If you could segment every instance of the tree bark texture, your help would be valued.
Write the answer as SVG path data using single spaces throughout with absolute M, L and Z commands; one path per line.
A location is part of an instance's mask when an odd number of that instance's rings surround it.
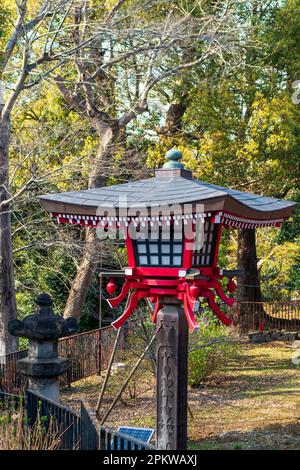
M 14 281 L 13 262 L 11 236 L 11 216 L 9 204 L 1 204 L 8 199 L 9 173 L 9 153 L 8 155 L 10 123 L 9 120 L 0 120 L 0 337 L 4 343 L 6 353 L 14 351 L 17 347 L 18 342 L 16 338 L 11 336 L 7 329 L 7 324 L 9 320 L 15 319 L 17 314 Z
M 243 302 L 260 302 L 262 301 L 259 274 L 257 266 L 256 236 L 255 229 L 239 229 L 238 236 L 238 269 L 243 269 L 245 272 L 244 276 L 238 279 L 237 297 L 239 302 L 242 302 L 239 306 L 239 323 L 242 330 L 246 330 L 250 326 L 256 329 L 259 325 L 262 311 L 262 306 L 252 306 L 249 304 L 243 304 Z

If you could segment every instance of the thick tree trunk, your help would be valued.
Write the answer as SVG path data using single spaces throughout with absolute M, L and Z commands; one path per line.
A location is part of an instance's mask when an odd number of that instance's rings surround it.
M 99 262 L 99 243 L 96 239 L 95 229 L 86 229 L 86 240 L 82 260 L 78 268 L 77 273 L 70 290 L 64 313 L 65 318 L 73 316 L 79 319 L 81 315 L 94 274 Z M 100 139 L 100 143 L 93 170 L 90 177 L 89 188 L 101 187 L 105 185 L 106 178 L 111 167 L 111 163 L 115 153 L 120 143 L 124 142 L 124 129 L 120 127 L 117 121 L 109 125 L 105 125 L 95 119 L 93 123 L 98 133 Z
M 79 319 L 83 310 L 87 294 L 92 282 L 93 276 L 97 267 L 99 259 L 96 240 L 95 237 L 95 230 L 87 228 L 86 233 L 86 239 L 82 259 L 77 271 L 77 273 L 72 283 L 68 298 L 64 312 L 64 317 L 67 318 L 73 316 Z
M 261 292 L 259 275 L 257 265 L 256 238 L 255 229 L 239 229 L 238 236 L 238 269 L 244 269 L 245 275 L 238 279 L 237 297 L 239 302 L 261 302 Z M 241 329 L 245 331 L 250 328 L 256 328 L 259 326 L 262 309 L 260 306 L 253 306 L 250 304 L 245 304 L 241 303 L 239 306 L 239 322 Z
M 175 136 L 181 133 L 183 124 L 182 119 L 186 110 L 188 106 L 188 98 L 187 94 L 183 94 L 171 103 L 169 107 L 166 115 L 165 124 L 158 129 L 158 133 L 167 137 Z
M 11 217 L 9 205 L 2 205 L 0 208 L 0 342 L 3 342 L 6 354 L 13 351 L 17 348 L 17 339 L 9 334 L 7 330 L 7 324 L 9 320 L 16 318 L 16 303 L 14 282 L 12 248 L 11 229 Z M 0 120 L 0 203 L 8 199 L 9 171 L 9 156 L 8 152 L 10 123 L 7 121 Z M 0 356 L 2 352 L 0 349 Z

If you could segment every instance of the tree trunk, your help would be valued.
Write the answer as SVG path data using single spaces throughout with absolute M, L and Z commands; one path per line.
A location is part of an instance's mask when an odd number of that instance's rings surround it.
M 245 302 L 261 302 L 261 292 L 259 275 L 257 265 L 256 238 L 255 229 L 239 229 L 238 236 L 238 269 L 244 269 L 245 275 L 238 279 L 237 297 L 239 302 L 243 302 L 239 305 L 239 323 L 242 330 L 257 329 L 261 321 L 262 309 L 260 306 L 242 303 Z
M 166 136 L 175 136 L 182 132 L 182 119 L 186 110 L 188 106 L 188 94 L 183 94 L 171 103 L 166 114 L 165 125 L 161 127 L 157 130 L 159 134 Z
M 0 346 L 2 341 L 5 348 L 5 354 L 14 351 L 17 347 L 18 343 L 17 339 L 9 334 L 7 330 L 7 324 L 10 319 L 15 319 L 17 314 L 14 281 L 11 232 L 11 217 L 9 205 L 4 205 L 0 207 Z M 6 121 L 0 120 L 0 203 L 8 199 L 9 171 L 9 155 L 8 151 L 9 145 L 9 141 L 10 121 Z M 2 352 L 0 348 L 0 356 Z
M 96 238 L 96 234 L 94 229 L 86 229 L 86 240 L 83 252 L 83 256 L 70 290 L 64 313 L 65 318 L 73 316 L 79 319 L 81 315 L 92 280 L 99 262 L 99 242 Z M 100 139 L 100 143 L 93 170 L 90 177 L 89 184 L 89 188 L 103 187 L 105 183 L 115 153 L 118 148 L 119 144 L 124 142 L 124 129 L 115 121 L 109 125 L 105 125 L 101 122 L 94 120 L 93 124 L 96 129 Z

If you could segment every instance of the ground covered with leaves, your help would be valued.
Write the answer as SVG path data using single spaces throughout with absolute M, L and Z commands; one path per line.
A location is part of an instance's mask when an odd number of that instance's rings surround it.
M 189 447 L 197 449 L 300 449 L 300 370 L 292 362 L 292 343 L 275 342 L 263 345 L 254 345 L 244 341 L 238 354 L 220 371 L 206 383 L 197 388 L 189 390 L 189 406 L 193 416 L 189 415 Z M 107 420 L 106 425 L 113 427 L 120 425 L 155 426 L 155 381 L 149 369 L 145 367 L 136 373 L 135 379 Z M 66 389 L 62 395 L 62 401 L 77 409 L 80 399 L 86 400 L 94 410 L 103 378 L 95 376 L 72 385 L 71 389 Z M 101 417 L 105 414 L 124 378 L 117 374 L 113 376 L 101 410 Z

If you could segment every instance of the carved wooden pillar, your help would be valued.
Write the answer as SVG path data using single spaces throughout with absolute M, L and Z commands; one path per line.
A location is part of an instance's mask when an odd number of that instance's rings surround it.
M 168 450 L 186 449 L 187 445 L 187 375 L 188 367 L 187 363 L 188 355 L 188 327 L 183 308 L 177 300 L 167 298 L 164 305 L 158 313 L 156 323 L 158 332 L 157 335 L 157 418 L 156 427 L 158 448 Z

